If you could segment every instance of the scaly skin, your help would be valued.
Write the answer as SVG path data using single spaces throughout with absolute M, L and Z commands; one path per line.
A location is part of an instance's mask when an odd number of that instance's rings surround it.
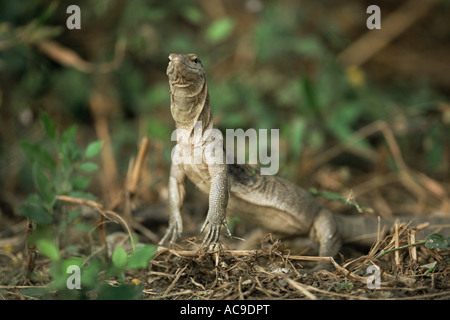
M 185 195 L 185 177 L 189 178 L 201 189 L 209 194 L 209 210 L 205 221 L 200 232 L 207 231 L 203 244 L 205 246 L 218 241 L 222 224 L 226 226 L 229 234 L 229 230 L 225 220 L 229 193 L 229 179 L 228 168 L 225 164 L 209 165 L 203 160 L 202 163 L 192 165 L 183 163 L 179 164 L 172 162 L 169 181 L 169 195 L 170 213 L 169 228 L 160 243 L 163 244 L 170 236 L 171 245 L 182 232 L 182 223 L 180 211 Z M 211 114 L 209 106 L 209 98 L 205 72 L 198 58 L 194 55 L 180 55 L 170 54 L 170 61 L 167 71 L 171 93 L 171 112 L 176 124 L 176 128 L 189 132 L 190 139 L 184 143 L 180 142 L 176 146 L 186 154 L 192 155 L 191 145 L 195 144 L 193 131 L 196 121 L 202 121 L 202 133 L 213 127 Z M 201 148 L 206 148 L 209 142 L 201 142 Z
M 320 256 L 335 256 L 341 245 L 333 214 L 322 206 L 306 191 L 279 177 L 260 175 L 254 168 L 250 169 L 247 165 L 207 164 L 207 158 L 202 164 L 171 163 L 169 186 L 170 219 L 168 229 L 160 243 L 162 244 L 170 239 L 169 244 L 173 243 L 182 231 L 182 223 L 180 211 L 185 195 L 185 177 L 189 178 L 204 192 L 209 193 L 209 210 L 202 228 L 207 232 L 202 245 L 207 246 L 218 241 L 222 224 L 226 227 L 226 211 L 255 223 L 271 231 L 289 235 L 307 235 L 313 232 L 320 242 Z M 202 132 L 213 128 L 205 70 L 195 54 L 171 54 L 167 74 L 169 78 L 171 97 L 171 110 L 177 129 L 187 130 L 190 134 L 190 140 L 176 144 L 187 154 L 192 154 L 191 147 L 194 143 L 194 126 L 197 120 L 202 122 Z M 202 148 L 207 148 L 211 140 L 202 141 Z M 221 157 L 225 157 L 224 149 Z
M 187 164 L 172 161 L 169 182 L 169 195 L 170 213 L 169 226 L 159 245 L 163 245 L 168 239 L 171 246 L 182 233 L 182 221 L 180 212 L 185 196 L 185 179 L 189 178 L 199 189 L 209 195 L 209 210 L 200 232 L 207 231 L 202 244 L 205 248 L 219 240 L 221 226 L 225 226 L 230 234 L 226 221 L 226 212 L 251 221 L 259 225 L 270 232 L 288 236 L 310 236 L 319 242 L 319 256 L 336 256 L 342 244 L 342 239 L 363 234 L 377 233 L 378 220 L 360 217 L 350 218 L 334 214 L 325 208 L 305 190 L 279 177 L 260 174 L 257 170 L 246 165 L 230 164 L 211 164 L 203 153 L 200 163 Z M 201 132 L 207 137 L 213 125 L 205 70 L 196 54 L 170 54 L 167 72 L 170 86 L 171 110 L 177 129 L 184 131 L 189 138 L 177 142 L 177 148 L 187 158 L 194 156 L 194 147 L 206 150 L 218 141 L 211 138 L 200 140 L 194 135 L 196 122 L 201 120 Z M 225 152 L 222 143 L 218 156 L 225 160 Z M 315 269 L 321 269 L 324 265 L 318 265 Z M 377 238 L 371 237 L 370 242 Z M 388 224 L 385 220 L 382 225 Z

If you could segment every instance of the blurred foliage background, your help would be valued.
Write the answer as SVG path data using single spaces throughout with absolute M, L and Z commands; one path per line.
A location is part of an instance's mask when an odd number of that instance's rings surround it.
M 38 141 L 44 134 L 39 122 L 39 111 L 44 110 L 55 121 L 59 130 L 64 130 L 74 124 L 78 126 L 78 138 L 83 146 L 94 140 L 104 140 L 100 167 L 93 193 L 108 204 L 120 190 L 131 158 L 136 155 L 141 137 L 150 138 L 148 163 L 142 174 L 143 186 L 141 195 L 146 202 L 159 202 L 164 197 L 172 146 L 170 136 L 174 127 L 169 108 L 169 88 L 165 73 L 168 55 L 173 52 L 198 54 L 207 70 L 213 114 L 219 129 L 231 128 L 280 129 L 280 175 L 304 186 L 330 190 L 345 194 L 351 191 L 362 201 L 385 213 L 399 212 L 414 213 L 430 212 L 448 204 L 449 189 L 450 93 L 450 1 L 395 0 L 377 1 L 344 0 L 299 1 L 229 0 L 165 1 L 123 0 L 75 1 L 42 0 L 38 1 L 1 1 L 0 7 L 0 198 L 15 209 L 32 188 L 30 167 L 18 145 L 20 140 Z M 368 30 L 366 9 L 371 3 L 381 7 L 381 30 Z M 71 15 L 65 11 L 73 3 L 81 8 L 81 29 L 67 29 L 66 22 Z

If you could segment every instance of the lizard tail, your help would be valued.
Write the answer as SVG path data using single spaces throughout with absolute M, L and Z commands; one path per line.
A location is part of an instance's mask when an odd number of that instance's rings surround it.
M 427 217 L 414 217 L 408 216 L 396 217 L 390 221 L 380 217 L 348 216 L 335 214 L 335 218 L 337 222 L 339 232 L 343 243 L 353 243 L 364 246 L 370 246 L 378 240 L 378 241 L 382 240 L 387 233 L 392 232 L 395 223 L 411 223 L 410 226 L 413 227 L 418 226 L 424 223 L 430 224 L 423 231 L 416 233 L 416 239 L 425 238 L 430 234 L 435 232 L 439 232 L 445 235 L 450 235 L 450 217 L 441 217 L 437 216 Z

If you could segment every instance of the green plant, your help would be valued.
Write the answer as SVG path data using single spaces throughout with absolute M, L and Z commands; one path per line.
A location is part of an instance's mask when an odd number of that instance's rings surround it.
M 354 286 L 355 285 L 351 282 L 345 281 L 340 282 L 337 286 L 337 289 L 343 291 L 350 291 Z
M 346 198 L 348 199 L 343 198 L 340 194 L 330 191 L 325 190 L 323 191 L 319 191 L 315 188 L 309 188 L 309 193 L 314 196 L 320 196 L 325 198 L 326 199 L 337 201 L 348 205 L 355 208 L 360 212 L 363 211 L 371 212 L 374 210 L 373 209 L 367 206 L 361 205 L 351 199 Z
M 428 236 L 425 240 L 410 244 L 399 247 L 386 250 L 381 250 L 379 254 L 375 257 L 377 259 L 390 252 L 391 252 L 404 249 L 409 247 L 423 245 L 428 248 L 431 249 L 446 249 L 450 248 L 450 237 L 446 238 L 442 235 L 437 233 L 433 233 Z
M 76 126 L 72 126 L 59 135 L 52 120 L 45 112 L 40 112 L 40 121 L 45 133 L 43 140 L 38 143 L 21 140 L 20 145 L 27 159 L 31 162 L 34 187 L 38 191 L 29 195 L 23 205 L 19 208 L 19 212 L 28 219 L 30 228 L 27 233 L 27 249 L 29 256 L 27 267 L 31 280 L 47 282 L 42 275 L 32 271 L 34 267 L 33 262 L 37 252 L 50 260 L 48 275 L 52 281 L 43 288 L 32 288 L 24 290 L 24 294 L 38 296 L 44 298 L 54 297 L 71 299 L 80 298 L 137 298 L 141 296 L 142 285 L 128 286 L 125 282 L 124 271 L 146 267 L 154 252 L 154 246 L 137 246 L 135 239 L 131 237 L 132 251 L 129 255 L 122 247 L 117 247 L 112 255 L 112 262 L 90 257 L 83 258 L 82 253 L 77 249 L 69 249 L 71 244 L 65 243 L 64 236 L 68 228 L 76 229 L 80 231 L 89 231 L 96 228 L 92 226 L 83 226 L 81 220 L 81 209 L 68 209 L 66 205 L 58 200 L 58 196 L 64 195 L 91 200 L 95 199 L 94 195 L 86 191 L 91 181 L 88 175 L 94 173 L 98 169 L 98 165 L 91 160 L 100 152 L 102 141 L 94 141 L 82 149 L 76 141 Z M 68 284 L 70 275 L 69 268 L 74 266 L 80 270 L 80 287 L 73 289 Z M 119 278 L 119 286 L 112 286 L 105 282 L 106 278 L 110 279 Z M 66 250 L 63 255 L 60 250 L 62 241 Z M 76 257 L 69 254 L 75 253 Z
M 136 248 L 129 256 L 123 247 L 119 246 L 115 249 L 112 255 L 113 268 L 109 271 L 118 276 L 123 282 L 123 272 L 126 270 L 133 270 L 147 267 L 148 262 L 153 255 L 155 251 L 154 246 L 148 246 L 147 245 Z
M 71 210 L 67 213 L 56 199 L 56 195 L 67 195 L 84 198 L 96 199 L 91 193 L 85 192 L 92 179 L 85 175 L 97 171 L 98 165 L 90 160 L 100 152 L 102 141 L 96 141 L 89 144 L 83 151 L 76 141 L 76 126 L 72 126 L 59 135 L 54 122 L 45 112 L 40 111 L 40 121 L 45 133 L 42 141 L 32 142 L 24 140 L 20 141 L 20 146 L 24 154 L 30 163 L 34 186 L 37 192 L 28 195 L 25 202 L 18 210 L 30 223 L 27 240 L 28 248 L 39 247 L 38 242 L 49 243 L 56 241 L 70 223 L 76 220 L 81 214 L 81 210 Z M 32 261 L 29 261 L 27 269 L 32 270 Z M 30 256 L 33 251 L 29 250 Z
M 127 284 L 123 275 L 124 269 L 133 270 L 146 267 L 154 252 L 154 247 L 146 245 L 138 248 L 129 255 L 126 252 L 122 247 L 117 247 L 112 256 L 112 264 L 107 263 L 96 259 L 88 263 L 84 259 L 77 257 L 62 258 L 56 245 L 52 242 L 46 239 L 42 239 L 37 241 L 39 252 L 51 260 L 50 271 L 50 275 L 53 280 L 49 284 L 44 287 L 29 288 L 22 290 L 22 294 L 46 299 L 50 298 L 73 299 L 137 299 L 142 297 L 143 284 L 139 283 Z M 73 288 L 70 284 L 72 275 L 70 271 L 75 265 L 80 270 L 79 275 L 79 288 Z M 118 283 L 112 285 L 105 280 L 113 280 L 116 275 L 119 280 Z
M 44 238 L 37 240 L 37 246 L 40 253 L 51 260 L 50 273 L 52 280 L 49 284 L 44 287 L 32 288 L 22 290 L 22 294 L 43 298 L 82 299 L 92 298 L 99 299 L 137 299 L 142 297 L 143 283 L 131 284 L 126 284 L 124 274 L 124 270 L 134 270 L 146 267 L 155 252 L 155 247 L 147 245 L 139 247 L 133 252 L 129 254 L 120 246 L 115 249 L 112 258 L 112 264 L 98 259 L 89 262 L 85 259 L 78 257 L 70 257 L 63 259 L 55 243 Z M 73 266 L 79 267 L 79 276 L 79 288 L 72 288 L 69 283 L 72 275 L 70 271 Z M 105 280 L 118 279 L 118 283 L 112 285 Z

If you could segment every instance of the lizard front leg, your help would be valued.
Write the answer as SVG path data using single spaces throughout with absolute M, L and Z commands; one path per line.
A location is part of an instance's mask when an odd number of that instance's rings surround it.
M 208 229 L 203 241 L 202 246 L 207 247 L 212 243 L 218 242 L 220 234 L 220 229 L 223 224 L 226 228 L 229 236 L 232 236 L 226 221 L 226 212 L 229 196 L 229 174 L 227 165 L 223 164 L 224 165 L 210 165 L 208 168 L 211 178 L 211 183 L 209 195 L 209 207 L 207 216 L 201 229 L 201 233 L 206 229 Z
M 159 243 L 159 245 L 163 245 L 166 240 L 170 238 L 169 247 L 171 247 L 175 241 L 177 237 L 180 237 L 183 229 L 181 215 L 180 211 L 185 197 L 185 174 L 180 165 L 172 163 L 170 171 L 169 184 L 169 204 L 170 210 L 169 225 L 167 230 L 165 234 Z

